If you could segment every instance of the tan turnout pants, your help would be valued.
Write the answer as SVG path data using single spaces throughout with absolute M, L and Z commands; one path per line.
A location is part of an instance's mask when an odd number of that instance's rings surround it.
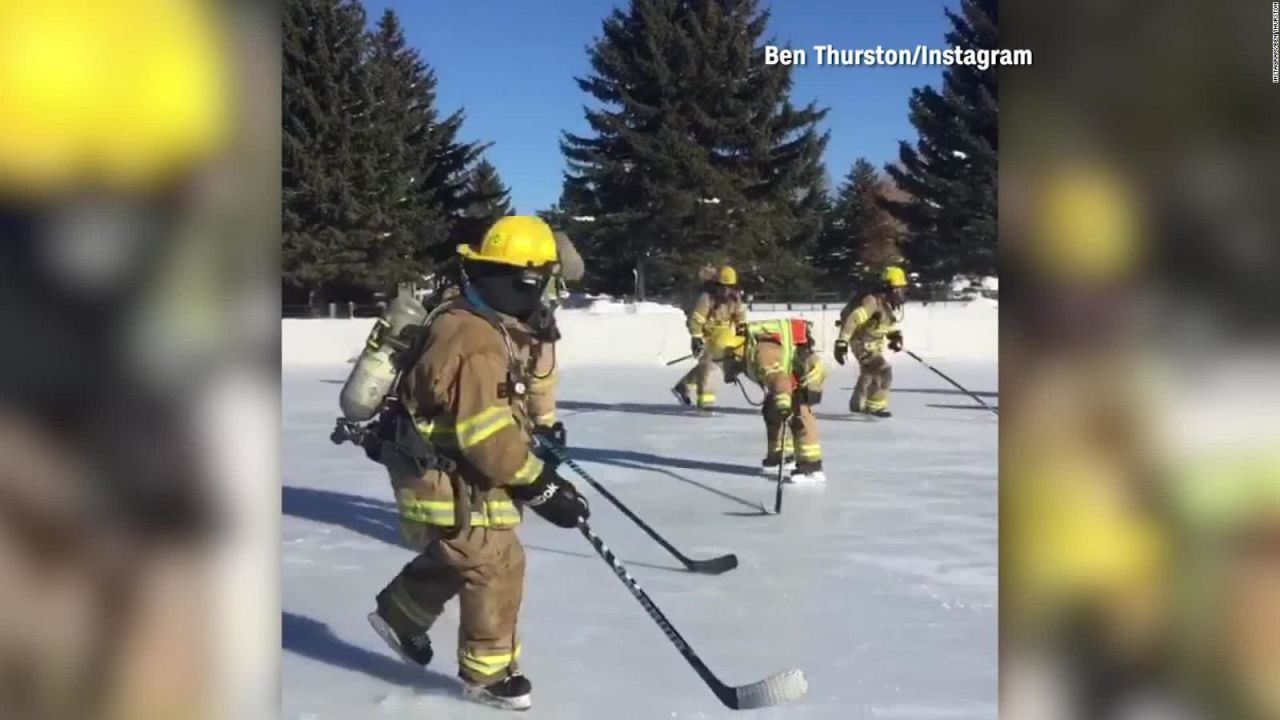
M 892 378 L 892 366 L 881 352 L 858 356 L 860 372 L 850 399 L 850 411 L 855 412 L 872 412 L 887 409 Z
M 699 357 L 695 366 L 680 379 L 679 384 L 687 388 L 694 399 L 697 407 L 704 408 L 711 407 L 715 402 L 715 396 L 714 373 L 719 364 L 716 360 L 712 359 L 711 353 L 705 349 Z
M 781 437 L 783 424 L 781 415 L 774 405 L 772 397 L 766 397 L 763 412 L 765 421 L 767 446 L 770 452 L 780 451 L 785 456 L 794 455 L 797 461 L 803 463 L 820 461 L 822 457 L 817 430 L 817 424 L 810 405 L 795 403 L 785 440 Z
M 428 630 L 443 612 L 446 603 L 457 595 L 460 605 L 458 648 L 459 675 L 468 683 L 487 685 L 516 670 L 520 649 L 517 637 L 517 619 L 522 599 L 525 562 L 523 547 L 513 529 L 471 528 L 455 537 L 446 537 L 446 528 L 424 525 L 422 538 L 426 541 L 420 552 L 379 595 L 378 602 L 423 631 Z

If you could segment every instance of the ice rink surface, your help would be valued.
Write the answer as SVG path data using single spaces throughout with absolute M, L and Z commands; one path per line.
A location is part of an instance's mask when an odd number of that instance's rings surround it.
M 774 488 L 758 471 L 764 448 L 763 422 L 736 387 L 720 387 L 721 415 L 703 419 L 676 407 L 668 389 L 686 368 L 584 366 L 565 370 L 559 399 L 574 459 L 684 553 L 697 559 L 734 551 L 742 565 L 718 578 L 690 574 L 567 468 L 562 470 L 592 500 L 592 524 L 695 650 L 726 684 L 745 684 L 794 666 L 804 670 L 810 693 L 796 704 L 739 713 L 723 708 L 580 534 L 554 527 L 529 513 L 519 531 L 529 561 L 521 622 L 522 668 L 535 685 L 530 720 L 709 718 L 994 718 L 997 713 L 997 417 L 911 359 L 897 355 L 891 420 L 851 417 L 845 406 L 857 370 L 828 364 L 827 396 L 817 411 L 829 483 L 821 487 L 788 486 L 782 516 L 760 516 L 759 503 L 772 504 Z M 440 720 L 513 717 L 462 699 L 455 678 L 456 602 L 432 632 L 437 658 L 426 672 L 403 665 L 367 626 L 375 593 L 412 557 L 399 543 L 386 473 L 354 447 L 330 444 L 338 391 L 350 367 L 285 369 L 282 378 L 282 498 L 283 716 L 292 720 L 395 718 Z M 934 364 L 996 407 L 996 363 L 939 361 Z M 762 393 L 748 383 L 753 401 Z

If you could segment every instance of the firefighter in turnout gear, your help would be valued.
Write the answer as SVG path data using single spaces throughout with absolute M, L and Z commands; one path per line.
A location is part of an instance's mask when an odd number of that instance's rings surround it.
M 584 274 L 583 260 L 568 236 L 561 232 L 555 232 L 555 238 L 558 262 L 558 270 L 544 292 L 542 309 L 534 321 L 533 369 L 528 388 L 528 410 L 534 424 L 534 433 L 564 449 L 567 442 L 565 427 L 556 419 L 556 392 L 558 384 L 556 345 L 561 336 L 555 317 L 555 311 L 567 292 L 566 283 L 579 282 Z
M 711 374 L 723 355 L 725 343 L 735 336 L 735 328 L 746 321 L 746 311 L 738 291 L 736 270 L 726 265 L 718 269 L 713 286 L 699 296 L 687 319 L 687 327 L 691 337 L 691 351 L 698 363 L 671 389 L 683 406 L 696 405 L 699 410 L 708 411 L 714 406 L 715 397 Z
M 825 372 L 815 347 L 810 324 L 803 319 L 791 318 L 744 323 L 725 345 L 724 354 L 727 381 L 733 381 L 741 371 L 766 391 L 762 410 L 765 421 L 767 454 L 762 463 L 766 476 L 776 473 L 779 465 L 795 464 L 790 481 L 800 483 L 820 483 L 826 481 L 813 406 L 820 403 Z
M 534 451 L 531 439 L 532 420 L 526 407 L 535 321 L 547 284 L 553 281 L 558 254 L 551 230 L 537 217 L 507 216 L 496 222 L 477 246 L 462 245 L 462 294 L 438 307 L 427 320 L 420 346 L 413 350 L 393 394 L 401 406 L 400 421 L 411 423 L 416 434 L 443 461 L 424 471 L 394 446 L 384 445 L 382 461 L 388 468 L 396 495 L 402 535 L 419 553 L 377 596 L 376 609 L 368 619 L 383 638 L 406 659 L 424 665 L 433 657 L 427 633 L 452 597 L 460 599 L 459 674 L 471 696 L 502 707 L 518 709 L 530 707 L 531 683 L 516 669 L 520 650 L 516 629 L 524 582 L 524 551 L 514 531 L 526 505 L 559 527 L 573 528 L 590 514 L 585 499 Z
M 835 344 L 834 355 L 837 363 L 844 366 L 851 348 L 861 370 L 849 403 L 850 411 L 888 417 L 892 414 L 888 410 L 889 389 L 892 381 L 892 369 L 884 353 L 886 346 L 897 353 L 903 346 L 903 337 L 899 328 L 906 284 L 905 272 L 899 267 L 890 265 L 881 273 L 882 285 L 878 292 L 870 293 L 863 297 L 841 321 L 838 339 Z

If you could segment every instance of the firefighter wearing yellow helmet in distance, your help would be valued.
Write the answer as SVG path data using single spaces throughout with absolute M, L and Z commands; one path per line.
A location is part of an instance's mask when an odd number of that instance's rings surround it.
M 849 403 L 850 411 L 885 417 L 892 415 L 888 409 L 889 391 L 892 380 L 892 369 L 884 353 L 886 346 L 897 353 L 903 346 L 903 338 L 899 328 L 906 284 L 905 272 L 899 267 L 891 266 L 885 268 L 881 276 L 882 283 L 877 292 L 869 293 L 860 300 L 842 321 L 838 338 L 835 344 L 834 355 L 838 364 L 844 365 L 851 348 L 861 370 Z
M 403 534 L 420 552 L 377 597 L 376 609 L 368 619 L 387 643 L 409 660 L 425 665 L 433 658 L 428 633 L 449 600 L 457 596 L 460 602 L 459 673 L 470 696 L 501 707 L 523 710 L 531 705 L 531 682 L 516 669 L 521 649 L 515 632 L 524 583 L 524 551 L 513 530 L 523 519 L 519 506 L 526 505 L 559 527 L 573 528 L 590 514 L 585 500 L 531 449 L 532 420 L 526 408 L 533 333 L 528 324 L 541 307 L 543 295 L 556 270 L 557 250 L 551 229 L 537 217 L 509 216 L 496 221 L 477 246 L 462 245 L 462 294 L 438 308 L 427 322 L 424 341 L 396 389 L 407 418 L 436 453 L 455 462 L 454 470 L 429 469 L 423 473 L 383 453 L 394 486 Z
M 733 379 L 741 371 L 766 391 L 762 409 L 766 428 L 766 456 L 761 463 L 767 476 L 776 473 L 779 465 L 789 466 L 795 462 L 790 478 L 795 483 L 820 483 L 826 481 L 813 408 L 821 399 L 825 371 L 815 347 L 809 323 L 803 319 L 791 318 L 744 323 L 722 349 L 727 378 Z
M 725 343 L 735 336 L 736 326 L 746 321 L 746 311 L 738 291 L 737 272 L 727 264 L 719 269 L 710 288 L 699 296 L 687 319 L 687 328 L 691 337 L 691 351 L 698 363 L 671 390 L 684 406 L 696 405 L 700 411 L 710 411 L 714 405 L 715 397 L 712 375 Z

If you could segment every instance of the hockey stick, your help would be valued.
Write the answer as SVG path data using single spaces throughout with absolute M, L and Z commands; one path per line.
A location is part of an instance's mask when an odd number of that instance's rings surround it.
M 802 672 L 796 668 L 744 686 L 728 686 L 717 678 L 658 608 L 607 546 L 590 528 L 585 520 L 579 523 L 578 528 L 602 559 L 606 562 L 685 659 L 724 705 L 734 710 L 766 707 L 798 699 L 807 692 L 808 684 Z
M 776 488 L 774 515 L 780 515 L 782 507 L 783 496 L 785 459 L 786 437 L 790 419 L 789 416 L 783 416 L 779 439 L 780 443 L 780 448 L 779 467 Z
M 955 387 L 968 395 L 985 408 L 998 415 L 998 409 L 992 407 L 986 403 L 978 396 L 961 385 L 937 369 L 910 350 L 906 350 L 905 352 L 933 372 L 941 377 Z
M 579 465 L 558 448 L 539 437 L 538 441 L 558 460 L 567 465 L 590 484 L 598 492 L 617 507 L 619 511 L 631 520 L 673 556 L 682 563 L 687 570 L 705 574 L 718 575 L 736 568 L 738 564 L 738 558 L 732 553 L 705 560 L 694 560 L 684 555 L 636 515 L 606 488 L 592 477 Z
M 684 361 L 695 357 L 695 354 L 687 354 L 687 355 L 667 362 L 665 366 L 670 366 Z

